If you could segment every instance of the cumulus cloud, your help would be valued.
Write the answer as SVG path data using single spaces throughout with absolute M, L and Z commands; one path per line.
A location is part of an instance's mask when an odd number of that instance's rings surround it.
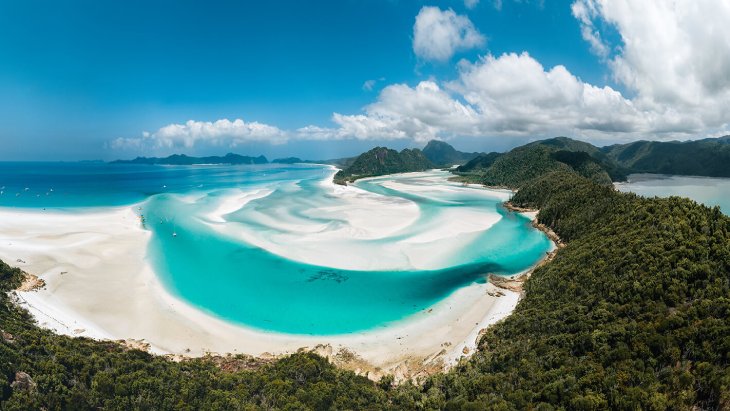
M 448 138 L 454 136 L 511 135 L 528 135 L 556 130 L 582 135 L 603 132 L 627 132 L 640 130 L 648 119 L 647 114 L 639 111 L 617 91 L 608 87 L 597 87 L 583 82 L 561 65 L 547 70 L 527 53 L 517 54 L 511 53 L 496 57 L 490 55 L 474 63 L 464 62 L 460 64 L 458 80 L 441 85 L 433 81 L 424 81 L 413 87 L 403 84 L 392 85 L 383 89 L 376 102 L 366 107 L 363 114 L 355 115 L 334 114 L 333 121 L 340 127 L 327 129 L 312 127 L 299 130 L 301 137 L 320 138 L 396 139 L 407 138 L 422 142 L 435 138 Z
M 496 58 L 490 55 L 476 63 L 461 63 L 459 80 L 451 85 L 465 100 L 478 109 L 481 115 L 483 131 L 526 133 L 541 133 L 557 126 L 569 130 L 591 130 L 624 132 L 638 129 L 645 116 L 617 91 L 609 87 L 597 87 L 582 81 L 560 65 L 547 70 L 536 60 L 526 53 L 519 54 L 511 53 Z
M 596 28 L 594 24 L 594 20 L 598 14 L 595 4 L 596 3 L 583 1 L 577 1 L 571 5 L 572 14 L 577 19 L 578 19 L 581 25 L 581 34 L 584 40 L 585 40 L 590 44 L 592 52 L 605 59 L 608 56 L 610 49 L 608 45 L 602 40 L 600 33 Z
M 587 40 L 591 43 L 602 43 L 605 50 L 610 46 L 597 28 L 601 24 L 614 29 L 620 34 L 621 41 L 614 56 L 610 56 L 608 63 L 615 80 L 624 85 L 635 94 L 634 103 L 665 118 L 656 125 L 658 130 L 672 130 L 692 132 L 711 128 L 728 127 L 727 109 L 730 105 L 730 18 L 730 2 L 709 0 L 660 0 L 648 2 L 640 2 L 628 0 L 576 0 L 573 5 L 573 11 L 585 31 L 594 33 Z
M 410 87 L 404 84 L 391 85 L 382 90 L 377 101 L 365 108 L 365 114 L 353 115 L 334 114 L 332 120 L 339 126 L 335 128 L 322 128 L 311 126 L 298 130 L 300 138 L 339 139 L 347 138 L 368 139 L 412 139 L 420 142 L 427 141 L 447 129 L 462 134 L 472 134 L 472 128 L 477 122 L 477 114 L 472 107 L 455 100 L 435 82 L 423 81 L 415 87 Z
M 480 0 L 464 0 L 465 7 L 469 9 L 473 9 L 474 8 L 478 5 Z
M 117 138 L 111 142 L 111 147 L 117 149 L 164 148 L 192 148 L 199 144 L 234 147 L 240 144 L 251 141 L 264 141 L 276 144 L 285 142 L 287 138 L 286 132 L 274 126 L 256 122 L 245 122 L 240 119 L 231 120 L 221 119 L 214 122 L 207 122 L 190 120 L 183 124 L 170 124 L 163 127 L 154 132 L 143 132 L 140 138 Z
M 726 110 L 730 105 L 730 23 L 730 3 L 707 0 L 659 0 L 651 2 L 638 2 L 630 0 L 575 0 L 571 11 L 582 27 L 582 36 L 610 70 L 615 82 L 625 87 L 626 96 L 614 87 L 593 85 L 583 81 L 562 65 L 546 68 L 527 53 L 508 53 L 498 56 L 488 55 L 474 62 L 463 61 L 458 64 L 458 77 L 451 81 L 425 80 L 414 87 L 400 83 L 385 87 L 374 102 L 355 115 L 335 114 L 333 120 L 337 127 L 313 131 L 300 130 L 301 135 L 315 135 L 319 138 L 411 138 L 418 141 L 455 136 L 540 135 L 566 134 L 594 139 L 627 140 L 639 138 L 686 138 L 730 134 L 730 120 Z M 417 19 L 426 22 L 460 17 L 451 11 L 423 8 Z M 438 47 L 433 44 L 453 44 L 453 42 L 423 42 L 434 47 L 420 54 L 447 60 L 453 53 L 453 46 Z M 606 29 L 615 30 L 621 43 L 611 45 L 607 40 L 617 36 L 601 32 Z
M 417 15 L 413 30 L 413 48 L 415 55 L 424 60 L 439 61 L 447 61 L 457 52 L 471 49 L 483 46 L 486 42 L 485 38 L 474 26 L 468 17 L 456 14 L 452 9 L 442 10 L 437 7 L 423 7 Z

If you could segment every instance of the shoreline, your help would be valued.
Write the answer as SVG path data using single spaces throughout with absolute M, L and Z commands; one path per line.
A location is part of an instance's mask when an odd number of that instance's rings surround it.
M 555 244 L 558 249 L 565 247 L 565 243 L 562 240 L 554 231 L 544 224 L 538 222 L 537 219 L 538 209 L 525 208 L 521 207 L 515 206 L 509 201 L 506 201 L 503 205 L 507 210 L 520 213 L 524 215 L 528 215 L 532 220 L 532 226 L 537 229 L 541 231 Z
M 0 258 L 11 262 L 19 260 L 23 263 L 13 264 L 45 281 L 47 287 L 34 291 L 14 291 L 20 306 L 30 310 L 39 325 L 61 334 L 117 341 L 131 347 L 145 349 L 152 353 L 182 358 L 199 357 L 205 355 L 243 354 L 265 360 L 306 350 L 328 357 L 336 365 L 376 379 L 385 374 L 393 374 L 398 381 L 416 379 L 447 369 L 475 350 L 478 338 L 485 329 L 509 315 L 520 300 L 520 291 L 501 288 L 491 282 L 464 287 L 425 311 L 378 329 L 336 336 L 309 336 L 282 334 L 257 330 L 224 321 L 177 298 L 164 288 L 146 260 L 146 249 L 151 233 L 140 227 L 135 205 L 80 214 L 0 210 L 0 241 L 8 241 L 14 236 L 10 246 L 0 252 Z

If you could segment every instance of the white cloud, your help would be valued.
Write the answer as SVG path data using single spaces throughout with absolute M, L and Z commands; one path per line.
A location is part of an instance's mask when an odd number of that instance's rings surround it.
M 727 108 L 730 104 L 730 2 L 711 0 L 658 0 L 649 2 L 625 0 L 577 0 L 573 5 L 573 10 L 584 28 L 594 33 L 594 38 L 608 47 L 597 29 L 598 23 L 616 30 L 620 35 L 621 40 L 616 55 L 610 57 L 608 64 L 616 81 L 624 85 L 635 95 L 634 104 L 664 117 L 656 126 L 658 131 L 669 130 L 696 132 L 706 129 L 728 126 Z
M 483 46 L 486 42 L 485 38 L 474 26 L 468 17 L 456 14 L 452 9 L 442 10 L 437 7 L 423 7 L 417 15 L 413 30 L 413 49 L 416 55 L 424 60 L 441 61 L 447 61 L 457 52 L 471 49 Z
M 480 0 L 464 0 L 465 7 L 468 9 L 473 9 L 478 5 Z
M 340 139 L 347 138 L 368 139 L 411 139 L 422 142 L 435 137 L 445 130 L 453 130 L 465 134 L 471 134 L 478 121 L 477 114 L 474 109 L 453 99 L 449 94 L 432 81 L 423 81 L 413 88 L 403 84 L 392 85 L 385 88 L 380 94 L 377 101 L 365 108 L 365 114 L 353 115 L 333 114 L 333 121 L 339 127 L 325 129 L 313 126 L 306 127 L 299 130 L 300 138 L 327 138 Z
M 365 107 L 363 114 L 347 115 L 337 113 L 333 115 L 334 128 L 308 127 L 299 130 L 298 137 L 313 139 L 410 139 L 421 142 L 434 138 L 448 138 L 456 136 L 493 136 L 502 135 L 545 136 L 562 134 L 593 139 L 627 140 L 637 138 L 692 136 L 698 132 L 713 132 L 704 128 L 701 120 L 681 113 L 669 106 L 659 110 L 625 97 L 618 91 L 608 86 L 600 87 L 584 82 L 560 65 L 547 69 L 528 54 L 509 53 L 497 57 L 489 55 L 476 62 L 462 61 L 459 65 L 459 75 L 456 80 L 440 84 L 435 81 L 423 81 L 414 87 L 403 84 L 391 85 L 383 89 L 375 102 Z
M 607 57 L 610 51 L 609 47 L 602 39 L 600 33 L 596 28 L 593 21 L 598 13 L 593 2 L 577 1 L 571 5 L 572 15 L 581 22 L 581 35 L 590 45 L 593 52 L 597 55 L 603 58 Z
M 711 0 L 658 0 L 650 2 L 627 0 L 575 0 L 570 8 L 582 28 L 582 35 L 610 71 L 614 80 L 627 94 L 622 94 L 616 87 L 598 86 L 585 82 L 562 65 L 547 68 L 527 53 L 508 53 L 498 56 L 488 55 L 475 61 L 460 61 L 456 78 L 450 81 L 428 80 L 414 85 L 394 84 L 383 87 L 375 100 L 359 113 L 333 113 L 331 127 L 311 125 L 289 133 L 269 125 L 223 120 L 213 123 L 191 122 L 168 126 L 137 139 L 118 139 L 115 144 L 128 147 L 140 147 L 151 142 L 160 147 L 190 146 L 202 141 L 226 144 L 252 140 L 280 142 L 288 138 L 320 140 L 337 139 L 412 139 L 419 142 L 438 137 L 519 135 L 541 137 L 561 134 L 592 139 L 616 140 L 686 138 L 730 134 L 730 2 Z M 421 58 L 447 60 L 458 50 L 484 43 L 484 39 L 466 17 L 432 7 L 423 7 L 419 13 L 414 30 L 414 49 Z M 377 82 L 366 82 L 362 87 L 373 89 Z M 608 39 L 618 38 L 620 43 L 610 44 Z
M 251 141 L 264 141 L 276 144 L 285 142 L 287 138 L 286 132 L 274 126 L 256 122 L 245 122 L 240 119 L 231 120 L 221 119 L 214 122 L 207 122 L 190 120 L 183 124 L 170 124 L 161 128 L 154 132 L 143 132 L 141 138 L 117 138 L 111 142 L 111 147 L 117 149 L 164 148 L 192 148 L 199 144 L 234 147 L 240 144 Z
M 497 58 L 490 55 L 475 63 L 461 62 L 459 80 L 447 83 L 444 88 L 433 81 L 423 81 L 413 88 L 400 83 L 386 87 L 375 102 L 365 108 L 365 114 L 353 115 L 334 114 L 333 120 L 339 127 L 325 129 L 312 126 L 299 130 L 301 138 L 320 138 L 397 139 L 408 138 L 421 142 L 437 137 L 499 135 L 527 135 L 559 130 L 582 135 L 600 132 L 626 132 L 641 129 L 647 116 L 636 109 L 631 102 L 609 87 L 599 88 L 581 81 L 560 65 L 547 71 L 527 53 L 503 55 Z
M 319 130 L 318 138 L 410 138 L 420 141 L 435 137 L 512 135 L 545 136 L 563 134 L 586 138 L 615 140 L 686 138 L 730 134 L 730 23 L 730 3 L 707 0 L 660 0 L 649 2 L 626 0 L 576 0 L 572 5 L 572 13 L 582 26 L 582 36 L 610 70 L 616 82 L 626 87 L 627 95 L 610 86 L 599 87 L 583 81 L 562 65 L 546 68 L 528 54 L 507 53 L 497 57 L 489 55 L 475 62 L 461 61 L 456 80 L 445 82 L 433 79 L 419 83 L 415 88 L 401 83 L 385 87 L 374 102 L 366 107 L 363 113 L 354 115 L 334 114 L 333 121 L 338 127 Z M 424 7 L 416 20 L 436 21 L 440 18 L 431 17 L 453 12 Z M 433 46 L 429 56 L 445 59 L 451 56 L 453 48 Z M 621 44 L 611 44 L 606 40 L 614 38 L 617 33 Z M 607 29 L 616 30 L 609 35 L 601 31 Z
M 644 116 L 633 105 L 618 92 L 609 87 L 597 87 L 583 82 L 568 71 L 564 66 L 558 65 L 546 71 L 541 64 L 526 53 L 518 54 L 510 53 L 496 58 L 490 55 L 476 63 L 461 63 L 459 80 L 450 84 L 451 88 L 461 94 L 465 100 L 478 109 L 481 115 L 481 132 L 542 133 L 557 127 L 582 134 L 582 130 L 590 130 L 624 132 L 638 129 Z

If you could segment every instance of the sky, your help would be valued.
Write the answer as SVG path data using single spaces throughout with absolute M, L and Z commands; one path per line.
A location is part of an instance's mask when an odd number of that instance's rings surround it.
M 464 0 L 218 1 L 70 1 L 0 0 L 0 160 L 105 160 L 177 153 L 196 155 L 236 153 L 274 157 L 296 156 L 312 160 L 352 156 L 379 144 L 395 148 L 422 147 L 430 139 L 446 140 L 464 151 L 503 151 L 531 140 L 564 135 L 603 145 L 641 139 L 662 140 L 705 138 L 730 133 L 730 0 L 656 0 L 648 3 L 629 0 Z

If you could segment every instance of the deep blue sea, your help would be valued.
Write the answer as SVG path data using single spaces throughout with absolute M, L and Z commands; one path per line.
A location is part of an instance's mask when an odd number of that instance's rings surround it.
M 348 333 L 386 326 L 429 308 L 459 289 L 484 280 L 487 273 L 514 274 L 532 267 L 551 247 L 550 241 L 540 232 L 531 227 L 529 219 L 501 208 L 504 197 L 483 189 L 463 187 L 445 181 L 447 173 L 437 171 L 421 175 L 408 174 L 358 182 L 356 199 L 346 199 L 324 181 L 332 176 L 332 168 L 318 165 L 212 166 L 157 166 L 92 163 L 0 163 L 0 207 L 58 210 L 80 214 L 97 207 L 132 206 L 144 219 L 144 227 L 152 232 L 148 256 L 160 280 L 171 293 L 206 312 L 229 321 L 258 329 L 285 333 L 327 335 Z M 380 213 L 392 203 L 413 221 L 381 237 L 364 236 L 354 222 L 352 207 L 357 203 L 357 196 L 367 197 L 373 223 L 398 224 L 397 215 Z M 499 219 L 493 226 L 445 240 L 431 238 L 429 233 L 442 233 L 445 224 L 459 224 L 466 228 L 477 221 L 459 217 L 462 210 Z M 343 269 L 323 264 L 311 264 L 296 258 L 305 247 L 322 256 L 332 252 L 332 261 L 368 261 L 388 269 Z M 249 193 L 259 193 L 251 200 L 223 214 L 220 221 L 212 222 L 210 215 L 226 201 Z M 415 257 L 429 257 L 418 252 L 435 254 L 453 244 L 453 250 L 433 262 L 433 269 L 415 269 Z M 333 237 L 334 241 L 319 243 L 313 239 Z

